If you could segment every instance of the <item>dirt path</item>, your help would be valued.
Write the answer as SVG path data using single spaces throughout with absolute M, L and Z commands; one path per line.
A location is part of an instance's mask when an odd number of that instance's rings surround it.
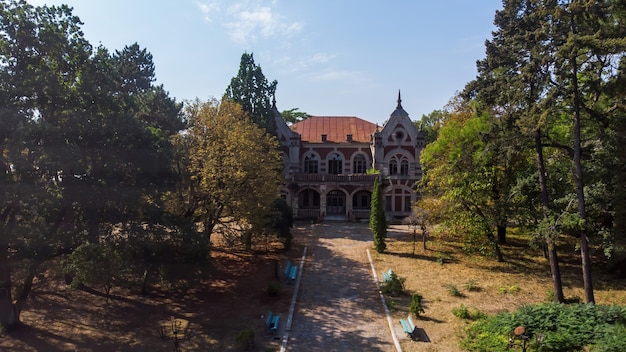
M 300 285 L 300 290 L 287 345 L 287 351 L 373 351 L 390 352 L 395 350 L 367 256 L 366 249 L 372 246 L 371 233 L 366 224 L 337 223 L 311 225 L 311 231 L 304 240 L 308 248 Z

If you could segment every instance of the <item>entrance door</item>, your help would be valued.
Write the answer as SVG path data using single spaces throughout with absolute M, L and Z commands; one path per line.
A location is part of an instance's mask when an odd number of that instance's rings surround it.
M 326 208 L 327 214 L 345 214 L 345 194 L 340 191 L 335 190 L 328 193 L 327 197 Z

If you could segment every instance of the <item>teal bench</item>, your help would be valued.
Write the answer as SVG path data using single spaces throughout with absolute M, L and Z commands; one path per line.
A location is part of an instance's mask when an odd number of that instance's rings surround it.
M 298 266 L 296 265 L 292 265 L 290 261 L 288 261 L 285 270 L 286 283 L 289 284 L 293 284 L 295 281 L 297 277 L 298 270 Z
M 269 310 L 266 320 L 266 335 L 269 334 L 273 334 L 275 335 L 278 329 L 279 325 L 280 316 L 278 315 L 274 315 L 271 310 L 270 312 Z
M 413 340 L 418 340 L 417 332 L 417 328 L 413 322 L 411 317 L 409 314 L 406 319 L 401 319 L 400 322 L 404 332 Z
M 383 276 L 384 282 L 390 282 L 392 279 L 392 275 L 394 274 L 391 268 L 389 270 L 383 273 Z

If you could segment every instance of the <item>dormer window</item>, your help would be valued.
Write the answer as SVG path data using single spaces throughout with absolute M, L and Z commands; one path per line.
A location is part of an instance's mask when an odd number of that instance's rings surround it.
M 321 134 L 321 138 L 322 142 L 326 142 L 327 140 L 327 135 L 325 134 Z
M 348 134 L 346 135 L 346 139 L 348 142 L 352 142 L 353 140 L 353 136 L 352 134 Z

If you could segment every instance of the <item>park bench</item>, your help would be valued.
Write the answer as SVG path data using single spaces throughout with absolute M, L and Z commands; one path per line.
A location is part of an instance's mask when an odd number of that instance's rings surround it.
M 288 261 L 285 270 L 286 283 L 288 284 L 292 284 L 294 283 L 297 276 L 298 270 L 298 266 L 296 265 L 292 265 L 290 261 Z
M 266 320 L 266 335 L 269 334 L 273 334 L 275 335 L 278 329 L 280 317 L 279 315 L 274 315 L 271 310 L 270 312 L 269 310 Z
M 400 319 L 400 323 L 402 327 L 404 332 L 413 340 L 418 340 L 417 332 L 417 328 L 413 322 L 411 317 L 409 314 L 406 319 Z
M 392 275 L 394 274 L 391 268 L 389 270 L 383 273 L 383 276 L 384 282 L 390 282 L 392 279 Z

